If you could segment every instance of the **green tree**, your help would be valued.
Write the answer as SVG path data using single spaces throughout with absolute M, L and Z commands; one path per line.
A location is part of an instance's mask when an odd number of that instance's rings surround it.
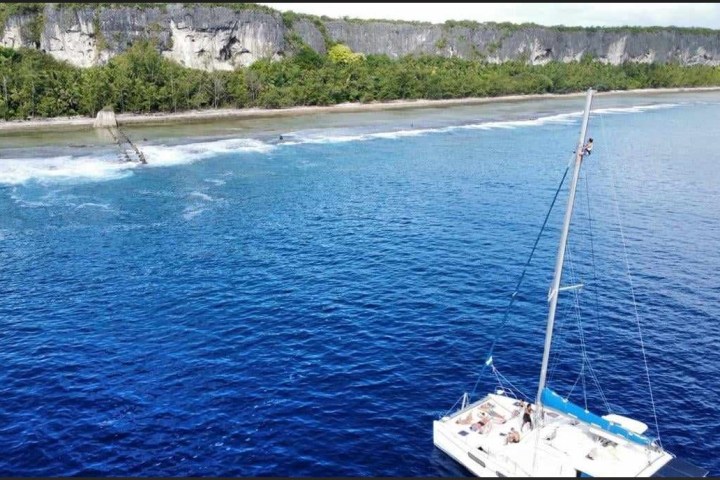
M 349 64 L 357 62 L 364 59 L 364 55 L 360 53 L 353 53 L 351 49 L 347 46 L 343 44 L 337 44 L 328 49 L 328 57 L 332 63 Z

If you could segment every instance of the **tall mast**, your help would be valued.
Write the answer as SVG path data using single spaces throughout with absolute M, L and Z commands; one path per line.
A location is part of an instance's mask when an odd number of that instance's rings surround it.
M 550 351 L 557 303 L 569 230 L 571 221 L 576 191 L 582 160 L 582 149 L 584 145 L 592 98 L 593 90 L 589 89 L 587 93 L 586 103 L 576 154 L 573 174 L 563 226 L 559 244 L 553 279 L 549 293 L 549 307 L 543 356 L 536 402 L 538 412 L 542 406 L 541 402 L 542 392 L 545 386 Z

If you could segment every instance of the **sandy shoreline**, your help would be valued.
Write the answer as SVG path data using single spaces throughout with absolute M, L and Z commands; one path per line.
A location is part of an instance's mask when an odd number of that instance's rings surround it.
M 116 118 L 120 126 L 141 125 L 186 124 L 226 118 L 227 119 L 278 117 L 337 112 L 353 112 L 436 107 L 470 105 L 505 102 L 585 96 L 585 91 L 566 94 L 548 94 L 512 95 L 508 96 L 435 100 L 401 100 L 365 104 L 355 103 L 348 103 L 329 106 L 305 106 L 276 109 L 248 108 L 244 109 L 220 109 L 166 113 L 138 114 L 117 114 Z M 50 119 L 0 121 L 0 132 L 32 132 L 91 129 L 95 118 L 83 117 L 57 117 Z M 595 94 L 601 96 L 652 93 L 670 93 L 720 91 L 720 86 L 714 87 L 665 88 L 657 89 L 640 89 L 602 92 Z

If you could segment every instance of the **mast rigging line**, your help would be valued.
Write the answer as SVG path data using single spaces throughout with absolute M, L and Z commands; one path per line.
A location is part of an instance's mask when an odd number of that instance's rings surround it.
M 659 429 L 659 425 L 657 413 L 652 387 L 646 351 L 643 338 L 634 286 L 630 269 L 627 251 L 627 243 L 625 238 L 622 220 L 619 208 L 619 204 L 616 185 L 617 181 L 613 170 L 611 167 L 610 174 L 612 182 L 612 196 L 621 239 L 623 247 L 624 264 L 630 288 L 634 311 L 634 315 L 637 327 L 647 382 L 655 427 L 657 436 L 658 444 L 663 448 Z M 604 116 L 600 115 L 602 133 L 605 138 L 605 129 L 603 117 Z
M 502 333 L 500 333 L 509 320 L 509 313 L 518 293 L 541 237 L 545 229 L 554 206 L 570 169 L 569 163 L 564 172 L 561 180 L 557 188 L 552 201 L 544 219 L 543 223 L 537 236 L 529 256 L 523 268 L 523 270 L 512 294 L 509 302 L 505 310 L 502 322 L 497 329 L 498 333 L 496 334 L 486 357 L 487 359 L 470 394 L 471 396 L 475 394 L 480 381 L 488 365 L 492 364 L 492 354 L 497 343 Z M 570 159 L 574 158 L 574 154 Z
M 599 304 L 597 284 L 598 284 L 596 268 L 593 236 L 592 223 L 591 206 L 589 188 L 589 182 L 587 174 L 583 172 L 584 174 L 584 181 L 587 204 L 587 209 L 589 233 L 591 252 L 591 257 L 593 276 L 593 283 L 594 287 L 593 289 L 595 304 L 596 333 L 599 334 L 601 341 L 602 339 L 602 329 L 600 329 L 599 312 Z
M 585 339 L 585 333 L 582 324 L 582 319 L 580 306 L 579 293 L 575 290 L 573 303 L 578 329 L 579 337 L 581 348 L 582 361 L 581 372 L 586 409 L 587 411 L 587 396 L 585 380 L 585 368 L 587 365 L 587 371 L 591 379 L 595 382 L 603 402 L 608 413 L 613 413 L 595 372 L 591 362 L 590 357 L 587 352 L 587 345 Z M 569 276 L 575 281 L 575 271 L 573 259 L 571 252 L 571 244 L 568 240 L 567 249 L 568 264 L 570 268 Z M 572 393 L 572 391 L 566 397 L 566 401 Z

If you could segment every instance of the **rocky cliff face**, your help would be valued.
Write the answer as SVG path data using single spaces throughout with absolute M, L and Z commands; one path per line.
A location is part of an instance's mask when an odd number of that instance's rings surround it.
M 484 58 L 491 62 L 498 63 L 516 59 L 523 59 L 533 64 L 543 64 L 554 60 L 565 62 L 581 59 L 584 54 L 589 54 L 599 61 L 616 65 L 627 61 L 643 63 L 656 62 L 660 63 L 677 62 L 686 65 L 700 64 L 711 65 L 720 65 L 720 30 L 709 33 L 686 33 L 678 29 L 665 29 L 654 32 L 637 32 L 632 30 L 602 29 L 579 29 L 572 31 L 561 31 L 555 28 L 533 27 L 511 29 L 490 25 L 473 27 L 461 26 L 403 24 L 384 22 L 352 23 L 340 20 L 324 22 L 331 39 L 347 44 L 353 51 L 368 53 L 384 53 L 392 57 L 399 57 L 409 54 L 437 54 L 449 57 L 472 58 Z
M 586 29 L 564 30 L 534 26 L 518 28 L 489 24 L 469 25 L 401 23 L 397 22 L 311 19 L 303 16 L 284 23 L 281 13 L 259 9 L 237 9 L 225 7 L 188 7 L 178 4 L 149 8 L 126 7 L 102 8 L 89 4 L 78 9 L 47 3 L 42 14 L 10 16 L 5 23 L 0 44 L 11 48 L 26 47 L 41 49 L 58 59 L 82 67 L 103 64 L 139 39 L 152 37 L 163 55 L 187 67 L 209 70 L 229 70 L 248 65 L 261 58 L 278 58 L 289 54 L 289 38 L 298 37 L 318 52 L 325 52 L 328 41 L 344 43 L 354 51 L 369 54 L 386 54 L 394 59 L 405 55 L 430 54 L 470 59 L 481 58 L 497 63 L 515 59 L 522 59 L 533 64 L 543 64 L 554 60 L 568 62 L 590 53 L 599 62 L 618 64 L 625 62 L 655 63 L 678 62 L 684 65 L 720 65 L 720 31 L 695 32 L 671 28 L 652 31 L 639 31 L 635 29 Z

